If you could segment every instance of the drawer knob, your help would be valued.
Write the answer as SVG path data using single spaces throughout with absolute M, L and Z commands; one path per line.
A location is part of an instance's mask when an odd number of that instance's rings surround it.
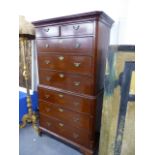
M 59 126 L 62 127 L 65 125 L 63 123 L 59 123 Z
M 80 84 L 80 82 L 74 82 L 75 87 L 76 86 L 79 86 Z
M 45 60 L 45 64 L 50 64 L 51 61 L 49 60 Z
M 47 28 L 42 29 L 46 32 L 47 32 L 51 29 Z
M 63 59 L 64 61 L 64 57 L 63 56 L 59 56 L 58 59 L 62 61 Z
M 51 77 L 46 77 L 46 81 L 50 81 L 51 79 Z
M 45 44 L 45 47 L 48 48 L 49 46 L 49 44 Z
M 50 108 L 46 108 L 46 112 L 50 112 Z
M 76 30 L 77 30 L 81 27 L 78 25 L 73 25 L 73 29 Z
M 57 109 L 60 111 L 58 112 L 63 112 L 65 111 L 61 108 Z
M 79 63 L 75 62 L 74 65 L 76 67 L 78 67 L 82 64 L 80 63 Z
M 46 100 L 47 99 L 51 96 L 47 94 L 45 96 Z
M 73 138 L 77 139 L 79 136 L 77 133 L 73 133 Z
M 65 96 L 61 94 L 57 95 L 61 98 L 63 98 Z
M 80 43 L 76 43 L 75 46 L 75 48 L 80 48 L 81 44 Z
M 60 79 L 61 78 L 64 78 L 64 74 L 59 74 Z
M 47 126 L 50 127 L 51 125 L 51 123 L 50 122 L 46 122 Z

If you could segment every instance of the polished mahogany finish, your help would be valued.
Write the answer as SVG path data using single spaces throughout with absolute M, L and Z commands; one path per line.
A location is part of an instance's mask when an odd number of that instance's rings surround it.
M 49 130 L 57 133 L 65 137 L 67 137 L 71 140 L 72 140 L 89 148 L 92 148 L 92 143 L 94 142 L 89 139 L 92 139 L 90 134 L 86 131 L 79 129 L 69 125 L 68 122 L 65 122 L 61 120 L 57 119 L 53 117 L 49 117 L 48 115 L 44 114 L 41 113 L 40 116 L 40 125 L 45 128 Z
M 92 57 L 88 56 L 69 55 L 64 55 L 63 53 L 59 54 L 39 53 L 38 55 L 38 59 L 39 69 L 47 69 L 59 71 L 61 72 L 62 71 L 69 73 L 74 73 L 78 74 L 89 75 L 91 76 L 94 70 L 94 65 L 92 65 Z
M 61 35 L 64 36 L 68 36 L 73 35 L 71 36 L 86 35 L 93 34 L 94 29 L 94 25 L 93 22 L 89 22 L 85 23 L 77 23 L 62 25 L 61 30 Z
M 59 36 L 59 26 L 47 26 L 49 27 L 45 26 L 47 27 L 36 28 L 36 37 L 48 37 Z
M 64 72 L 60 72 L 48 70 L 40 70 L 39 74 L 40 80 L 40 84 L 47 85 L 64 89 L 75 92 L 80 93 L 92 95 L 94 94 L 93 88 L 92 90 L 94 84 L 93 83 L 93 78 L 89 77 L 90 76 L 86 76 L 71 74 Z
M 76 147 L 86 155 L 93 155 L 96 144 L 96 133 L 100 131 L 100 126 L 102 109 L 102 105 L 104 85 L 104 76 L 106 61 L 106 54 L 108 50 L 109 38 L 110 30 L 113 20 L 103 12 L 95 11 L 97 12 L 92 12 L 44 20 L 33 22 L 36 28 L 36 40 L 38 56 L 39 84 L 38 90 L 39 94 L 40 130 L 48 133 Z
M 63 51 L 67 53 L 70 51 L 71 53 L 74 49 L 75 52 L 79 52 L 80 51 L 84 53 L 88 52 L 89 50 L 89 53 L 92 53 L 93 47 L 93 38 L 91 37 L 86 37 L 88 38 L 85 37 L 81 38 L 78 37 L 74 38 L 56 38 L 50 39 L 52 38 L 44 39 L 38 39 L 37 42 L 37 51 L 40 52 L 54 52 Z
M 84 130 L 88 132 L 92 133 L 93 127 L 93 118 L 94 120 L 93 116 L 92 116 L 86 114 L 82 114 L 68 109 L 63 107 L 56 104 L 51 104 L 47 102 L 41 100 L 39 101 L 40 105 L 40 109 L 41 113 L 47 114 L 49 116 L 60 119 L 60 120 L 64 121 L 73 126 Z
M 69 108 L 68 109 L 82 113 L 91 114 L 89 115 L 94 115 L 95 113 L 95 105 L 96 99 L 90 99 L 85 97 L 77 96 L 75 98 L 75 95 L 70 94 L 63 92 L 52 90 L 47 89 L 40 87 L 39 88 L 39 97 L 42 101 L 43 100 L 47 102 L 50 102 L 52 104 L 57 104 L 65 108 Z

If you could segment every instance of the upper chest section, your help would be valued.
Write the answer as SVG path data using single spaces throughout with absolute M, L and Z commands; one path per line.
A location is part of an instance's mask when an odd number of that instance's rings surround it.
M 88 21 L 84 22 L 79 22 L 73 21 L 72 23 L 68 23 L 60 24 L 59 23 L 56 25 L 47 25 L 41 26 L 36 28 L 36 37 L 38 38 L 55 37 L 59 37 L 74 36 L 89 35 L 93 35 L 94 33 L 95 23 L 93 22 Z

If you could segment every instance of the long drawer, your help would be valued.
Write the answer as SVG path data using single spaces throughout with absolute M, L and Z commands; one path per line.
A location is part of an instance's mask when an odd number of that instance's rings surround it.
M 58 92 L 59 91 L 50 90 L 40 87 L 38 87 L 39 99 L 49 102 L 52 104 L 59 104 L 59 105 L 67 108 L 78 112 L 85 113 L 92 115 L 95 113 L 95 101 L 97 100 L 93 99 L 90 99 L 82 97 L 76 96 L 66 93 Z
M 93 117 L 90 115 L 82 114 L 75 112 L 56 104 L 51 104 L 42 100 L 39 100 L 39 110 L 40 112 L 48 115 L 52 117 L 55 117 L 70 124 L 75 127 L 84 129 L 89 132 L 91 133 L 93 129 Z
M 40 84 L 46 85 L 63 89 L 70 91 L 71 91 L 84 94 L 93 95 L 93 78 L 88 76 L 83 76 L 72 74 L 70 74 L 62 72 L 51 71 L 43 70 L 39 70 L 39 78 Z
M 92 57 L 90 56 L 86 56 L 70 55 L 58 54 L 41 53 L 39 54 L 38 55 L 38 60 L 39 68 L 42 69 L 49 69 L 54 70 L 67 72 L 74 73 L 89 74 L 89 75 L 93 73 Z
M 71 126 L 64 122 L 59 120 L 52 117 L 51 119 L 51 117 L 47 117 L 47 115 L 41 114 L 40 113 L 40 118 L 39 122 L 41 127 L 45 128 L 62 136 L 71 140 L 87 147 L 91 148 L 93 143 L 91 140 L 91 135 L 88 134 L 88 132 L 81 130 L 80 130 L 76 128 Z
M 59 51 L 68 52 L 74 52 L 72 51 L 82 52 L 84 53 L 89 51 L 90 55 L 92 53 L 93 47 L 93 39 L 92 37 L 89 37 L 85 38 L 66 38 L 64 39 L 60 38 L 56 38 L 38 39 L 37 42 L 37 51 L 40 52 L 55 52 Z

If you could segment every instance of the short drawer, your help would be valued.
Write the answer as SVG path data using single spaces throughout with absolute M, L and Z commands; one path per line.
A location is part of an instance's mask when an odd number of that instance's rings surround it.
M 59 135 L 73 141 L 86 146 L 90 148 L 92 147 L 91 135 L 87 134 L 89 133 L 84 131 L 71 126 L 64 122 L 52 117 L 52 118 L 47 116 L 43 114 L 40 114 L 40 118 L 39 123 L 41 127 L 48 129 L 48 130 L 58 134 Z
M 65 89 L 66 90 L 75 92 L 84 94 L 93 95 L 93 79 L 92 77 L 80 75 L 70 74 L 62 72 L 51 71 L 43 70 L 39 70 L 39 78 L 40 84 L 46 85 L 59 88 L 61 89 Z
M 46 115 L 57 118 L 75 127 L 84 129 L 89 132 L 91 133 L 93 129 L 93 117 L 89 115 L 83 114 L 78 113 L 70 110 L 58 105 L 59 104 L 51 104 L 48 102 L 42 101 L 44 100 L 39 100 L 39 109 L 40 113 L 46 114 Z
M 78 112 L 85 113 L 92 115 L 95 113 L 95 101 L 97 100 L 91 99 L 89 99 L 82 97 L 75 96 L 67 93 L 57 92 L 59 91 L 50 90 L 40 87 L 38 87 L 39 99 L 49 102 L 52 104 L 59 104 L 59 105 Z
M 47 37 L 59 36 L 59 26 L 50 26 L 46 27 L 42 27 L 36 28 L 36 36 L 37 38 L 41 38 L 44 37 L 42 38 Z
M 78 52 L 76 51 L 84 53 L 89 51 L 90 55 L 92 53 L 93 47 L 93 38 L 91 37 L 86 37 L 84 38 L 69 38 L 61 39 L 63 38 L 55 39 L 57 38 L 49 39 L 51 38 L 47 39 L 38 39 L 37 42 L 37 51 L 40 52 L 56 52 L 60 51 L 67 52 Z
M 80 73 L 85 75 L 89 75 L 93 73 L 93 69 L 92 58 L 91 56 L 87 56 L 69 55 L 59 54 L 55 54 L 49 53 L 51 54 L 45 53 L 41 53 L 39 54 L 38 55 L 38 59 L 39 69 L 48 69 L 60 71 L 71 73 Z
M 70 36 L 85 35 L 91 35 L 93 34 L 94 26 L 92 22 L 87 22 L 89 23 L 74 23 L 66 25 L 62 25 L 61 28 L 61 35 L 64 36 Z

